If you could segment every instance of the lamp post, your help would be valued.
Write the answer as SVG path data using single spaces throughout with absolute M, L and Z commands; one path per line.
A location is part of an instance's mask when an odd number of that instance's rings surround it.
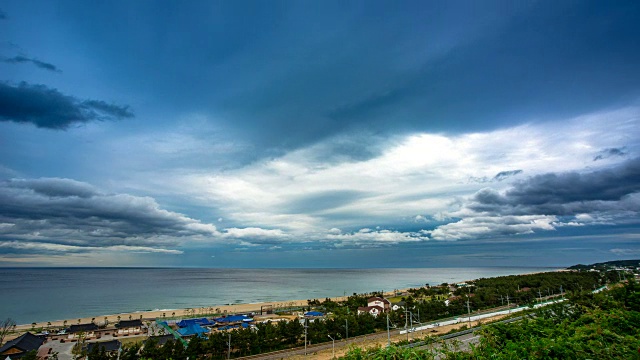
M 335 359 L 335 339 L 329 335 L 328 336 L 332 341 L 332 351 L 333 357 L 331 358 Z

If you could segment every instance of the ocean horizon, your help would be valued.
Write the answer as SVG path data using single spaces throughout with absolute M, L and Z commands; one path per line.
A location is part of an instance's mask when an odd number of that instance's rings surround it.
M 12 267 L 0 269 L 0 284 L 4 294 L 0 299 L 0 319 L 11 318 L 20 324 L 109 315 L 139 311 L 168 310 L 231 304 L 241 304 L 304 299 L 321 299 L 358 293 L 364 293 L 457 282 L 481 278 L 558 270 L 560 267 L 481 267 L 459 268 L 450 267 L 426 268 L 263 268 L 199 268 L 165 267 Z

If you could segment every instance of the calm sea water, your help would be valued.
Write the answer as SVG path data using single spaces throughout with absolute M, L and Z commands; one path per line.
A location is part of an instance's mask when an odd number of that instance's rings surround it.
M 0 268 L 0 319 L 11 317 L 20 324 L 84 317 L 91 317 L 128 312 L 161 309 L 175 309 L 241 303 L 321 298 L 382 290 L 386 291 L 429 284 L 453 283 L 476 278 L 555 270 L 551 268 L 535 268 L 485 267 L 480 268 L 364 269 L 219 269 L 153 268 Z

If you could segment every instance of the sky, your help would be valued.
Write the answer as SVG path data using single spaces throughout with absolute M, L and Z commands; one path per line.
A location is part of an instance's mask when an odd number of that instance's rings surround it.
M 636 1 L 180 1 L 0 1 L 0 266 L 364 267 L 561 266 L 640 257 L 640 2 Z

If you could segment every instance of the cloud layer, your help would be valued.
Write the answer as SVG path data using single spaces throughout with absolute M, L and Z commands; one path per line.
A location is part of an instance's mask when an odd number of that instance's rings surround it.
M 336 1 L 259 3 L 191 1 L 158 7 L 154 4 L 118 0 L 105 3 L 6 0 L 0 13 L 0 253 L 20 262 L 20 254 L 86 257 L 90 254 L 118 254 L 107 258 L 158 259 L 212 257 L 205 251 L 266 251 L 296 258 L 300 251 L 367 251 L 453 247 L 555 236 L 578 235 L 597 230 L 629 234 L 638 231 L 638 159 L 640 155 L 640 74 L 636 64 L 640 63 L 640 2 L 631 0 L 566 2 L 560 3 L 486 1 L 480 4 L 455 2 L 377 3 L 365 5 Z M 611 247 L 621 251 L 632 248 L 632 240 Z
M 0 248 L 38 252 L 89 252 L 97 249 L 142 252 L 154 252 L 177 253 L 176 247 L 187 238 L 193 241 L 209 240 L 217 232 L 215 226 L 206 224 L 177 213 L 161 209 L 156 201 L 147 197 L 139 197 L 123 194 L 109 194 L 101 192 L 89 184 L 68 179 L 50 178 L 40 179 L 16 179 L 0 183 Z
M 128 106 L 121 106 L 107 103 L 100 100 L 81 100 L 61 93 L 44 85 L 33 85 L 23 82 L 16 86 L 0 82 L 0 121 L 9 121 L 21 123 L 31 123 L 41 128 L 60 129 L 65 129 L 74 124 L 85 123 L 91 121 L 117 120 L 134 117 L 134 115 Z

